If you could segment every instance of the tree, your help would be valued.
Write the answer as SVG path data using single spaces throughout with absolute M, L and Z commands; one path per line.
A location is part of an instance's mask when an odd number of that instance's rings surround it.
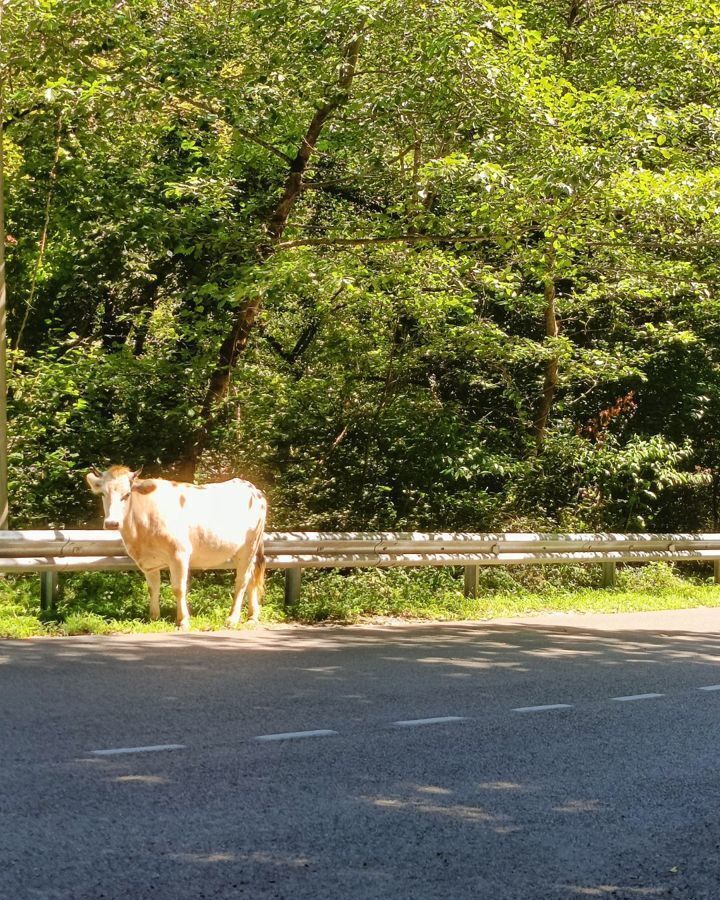
M 246 473 L 268 486 L 279 523 L 350 526 L 499 527 L 500 523 L 658 525 L 684 514 L 689 528 L 712 519 L 718 388 L 716 317 L 718 216 L 718 29 L 700 2 L 590 4 L 584 0 L 399 4 L 379 0 L 306 6 L 289 0 L 244 3 L 143 0 L 112 7 L 87 0 L 51 5 L 17 0 L 3 49 L 10 233 L 18 237 L 7 260 L 14 287 L 9 317 L 12 348 L 10 465 L 19 521 L 69 521 L 82 516 L 78 467 L 111 458 L 201 477 Z

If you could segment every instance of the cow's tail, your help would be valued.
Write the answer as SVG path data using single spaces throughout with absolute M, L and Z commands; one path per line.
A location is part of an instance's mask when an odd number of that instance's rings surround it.
M 261 493 L 261 505 L 255 549 L 253 561 L 253 570 L 250 582 L 250 589 L 253 595 L 257 598 L 257 602 L 261 602 L 263 598 L 265 590 L 265 568 L 264 541 L 264 535 L 267 512 L 267 503 L 264 496 Z
M 254 556 L 253 569 L 249 586 L 249 590 L 257 599 L 259 603 L 262 599 L 265 591 L 265 570 L 266 566 L 263 545 L 263 535 L 261 535 L 256 546 L 256 551 Z
M 255 490 L 260 502 L 260 508 L 258 514 L 257 530 L 252 561 L 252 571 L 248 585 L 248 595 L 251 599 L 256 617 L 265 592 L 265 574 L 264 535 L 267 512 L 267 502 L 261 491 Z

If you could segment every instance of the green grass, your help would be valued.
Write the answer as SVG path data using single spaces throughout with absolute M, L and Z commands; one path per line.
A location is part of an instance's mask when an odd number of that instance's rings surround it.
M 270 576 L 261 621 L 267 624 L 295 621 L 304 623 L 369 621 L 376 617 L 415 620 L 477 620 L 551 612 L 630 612 L 720 605 L 720 586 L 714 585 L 710 566 L 675 567 L 661 563 L 620 569 L 617 588 L 600 589 L 598 567 L 530 567 L 522 569 L 487 569 L 482 572 L 478 599 L 464 598 L 460 573 L 451 569 L 391 570 L 373 569 L 349 573 L 308 571 L 304 575 L 300 602 L 294 610 L 283 609 L 283 582 L 280 574 Z M 151 623 L 148 618 L 147 596 L 144 580 L 136 573 L 85 573 L 62 578 L 62 596 L 55 613 L 40 613 L 38 576 L 0 578 L 0 638 L 23 638 L 39 635 L 101 634 L 174 631 L 174 600 L 168 584 L 162 586 L 160 622 Z M 222 628 L 229 608 L 231 577 L 230 573 L 196 575 L 191 584 L 190 600 L 193 630 L 206 631 Z

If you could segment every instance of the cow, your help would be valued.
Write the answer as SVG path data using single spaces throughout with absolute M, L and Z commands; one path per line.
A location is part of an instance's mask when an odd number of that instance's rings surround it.
M 250 621 L 257 622 L 264 581 L 263 539 L 267 509 L 266 499 L 261 491 L 249 482 L 241 479 L 198 485 L 161 479 L 139 479 L 140 470 L 132 471 L 124 466 L 114 465 L 102 473 L 94 467 L 85 477 L 92 492 L 101 496 L 104 508 L 104 528 L 119 531 L 129 555 L 144 573 L 149 590 L 151 620 L 159 619 L 160 569 L 168 568 L 177 605 L 176 622 L 179 629 L 187 630 L 191 621 L 186 597 L 190 568 L 216 568 L 231 564 L 236 570 L 233 601 L 226 625 L 233 628 L 239 623 L 244 595 L 247 591 Z

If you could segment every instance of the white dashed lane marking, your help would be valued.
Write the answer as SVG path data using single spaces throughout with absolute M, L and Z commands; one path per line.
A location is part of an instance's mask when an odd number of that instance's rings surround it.
M 437 717 L 408 720 L 400 720 L 393 723 L 394 725 L 402 727 L 409 727 L 427 725 L 446 723 L 450 722 L 465 721 L 468 717 L 452 716 L 447 716 L 443 717 Z
M 326 729 L 319 729 L 316 730 L 281 733 L 256 736 L 254 740 L 263 742 L 289 740 L 312 737 L 317 737 L 337 735 L 337 731 Z
M 186 745 L 180 744 L 155 745 L 101 749 L 88 751 L 90 755 L 103 757 L 125 754 L 133 754 L 179 750 L 186 749 Z M 278 733 L 255 736 L 251 739 L 258 742 L 276 742 L 307 738 L 333 736 L 338 735 L 337 731 L 329 729 L 310 730 Z M 391 725 L 404 728 L 469 721 L 474 717 L 462 716 L 439 716 L 433 717 L 393 721 Z M 573 708 L 574 704 L 558 703 L 513 708 L 511 712 L 522 713 L 531 713 Z M 607 698 L 613 702 L 630 702 L 661 698 L 667 695 L 655 692 Z M 709 692 L 720 691 L 720 683 L 694 688 L 700 691 Z
M 662 697 L 664 696 L 664 694 L 658 693 L 646 693 L 644 694 L 632 695 L 609 698 L 613 701 L 620 702 L 627 702 L 651 699 Z
M 116 748 L 95 750 L 89 751 L 92 755 L 99 756 L 108 756 L 115 755 L 176 750 L 185 749 L 186 745 L 176 744 L 168 744 L 164 745 L 155 745 L 135 747 Z

